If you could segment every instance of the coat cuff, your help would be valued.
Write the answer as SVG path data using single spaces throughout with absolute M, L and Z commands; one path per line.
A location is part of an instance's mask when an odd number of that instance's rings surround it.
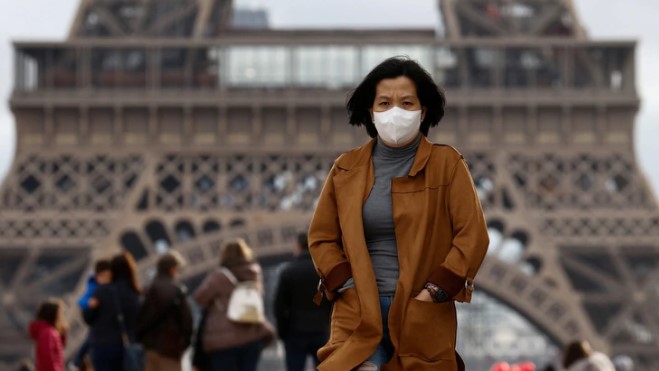
M 436 285 L 442 289 L 452 298 L 456 296 L 465 286 L 465 278 L 457 275 L 450 270 L 442 266 L 439 269 L 432 273 L 428 280 L 430 282 Z
M 352 275 L 351 266 L 349 262 L 346 261 L 341 263 L 334 267 L 322 281 L 325 290 L 331 293 L 335 291 L 343 285 Z

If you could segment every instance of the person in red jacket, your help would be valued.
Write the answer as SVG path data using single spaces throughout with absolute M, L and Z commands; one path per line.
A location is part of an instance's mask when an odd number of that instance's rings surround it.
M 29 325 L 29 332 L 36 345 L 35 350 L 35 371 L 65 371 L 64 358 L 64 346 L 66 342 L 66 338 L 67 326 L 64 321 L 64 305 L 60 300 L 50 299 L 41 304 L 38 309 L 35 320 Z

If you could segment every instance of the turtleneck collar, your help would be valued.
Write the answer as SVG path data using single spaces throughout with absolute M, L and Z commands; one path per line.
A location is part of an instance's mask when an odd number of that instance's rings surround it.
M 408 144 L 404 146 L 400 147 L 388 147 L 378 136 L 375 144 L 373 152 L 373 156 L 385 159 L 396 159 L 408 157 L 415 155 L 421 141 L 423 134 L 419 133 L 415 140 Z

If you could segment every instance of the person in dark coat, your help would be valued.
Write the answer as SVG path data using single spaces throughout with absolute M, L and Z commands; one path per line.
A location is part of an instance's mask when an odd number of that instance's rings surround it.
M 84 293 L 78 300 L 78 305 L 82 312 L 83 312 L 89 309 L 89 302 L 98 286 L 108 284 L 112 282 L 111 263 L 109 259 L 100 259 L 95 264 L 94 274 L 88 276 L 87 287 Z M 80 370 L 84 370 L 88 367 L 86 359 L 90 348 L 90 340 L 89 333 L 74 358 L 73 364 Z
M 83 312 L 84 321 L 90 326 L 90 341 L 93 367 L 95 371 L 123 371 L 123 346 L 122 331 L 118 319 L 119 314 L 123 314 L 126 331 L 130 342 L 136 342 L 136 329 L 137 315 L 140 304 L 140 295 L 141 289 L 138 281 L 135 261 L 131 254 L 126 251 L 112 258 L 111 267 L 113 281 L 109 284 L 99 286 L 94 293 L 89 301 L 89 309 Z
M 313 303 L 313 297 L 317 290 L 318 277 L 308 250 L 308 241 L 306 233 L 300 233 L 298 237 L 297 248 L 295 260 L 286 264 L 280 274 L 275 297 L 275 312 L 278 334 L 284 343 L 286 352 L 286 365 L 288 371 L 303 371 L 308 356 L 312 356 L 316 367 L 319 363 L 316 353 L 327 341 L 329 334 L 329 325 L 330 307 L 327 301 L 323 301 L 319 307 Z
M 157 275 L 147 291 L 138 315 L 137 325 L 138 340 L 143 344 L 146 351 L 146 364 L 145 371 L 181 371 L 181 358 L 190 344 L 193 331 L 193 321 L 190 307 L 186 299 L 188 289 L 176 279 L 184 259 L 176 252 L 170 252 L 160 257 L 157 264 Z

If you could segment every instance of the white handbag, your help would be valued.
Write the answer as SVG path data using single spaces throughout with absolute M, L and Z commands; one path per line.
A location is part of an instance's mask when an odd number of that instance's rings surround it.
M 255 281 L 248 281 L 238 282 L 235 276 L 227 268 L 221 268 L 225 274 L 234 285 L 229 301 L 227 311 L 227 315 L 228 319 L 236 323 L 249 324 L 259 324 L 265 322 L 264 303 L 262 296 Z

